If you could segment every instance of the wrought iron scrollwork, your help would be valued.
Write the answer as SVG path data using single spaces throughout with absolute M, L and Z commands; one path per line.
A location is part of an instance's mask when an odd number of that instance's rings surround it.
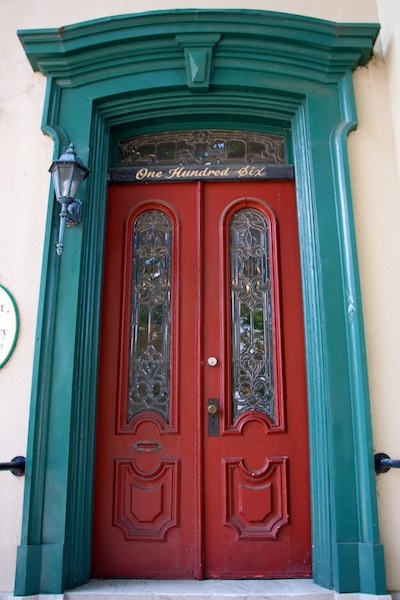
M 241 414 L 250 410 L 264 412 L 274 422 L 275 411 L 273 337 L 273 313 L 270 274 L 269 249 L 269 229 L 267 219 L 260 211 L 253 209 L 243 209 L 234 214 L 230 224 L 231 280 L 232 326 L 232 359 L 233 421 Z
M 171 310 L 172 226 L 169 217 L 161 210 L 149 210 L 141 214 L 137 219 L 134 226 L 133 247 L 131 321 L 131 342 L 129 372 L 128 401 L 127 422 L 143 410 L 155 411 L 169 423 L 170 383 L 170 344 Z

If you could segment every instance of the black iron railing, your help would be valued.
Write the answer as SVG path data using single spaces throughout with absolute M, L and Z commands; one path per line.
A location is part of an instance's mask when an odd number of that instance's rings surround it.
M 400 468 L 400 460 L 395 459 L 391 459 L 387 454 L 383 453 L 377 453 L 374 458 L 375 460 L 375 470 L 377 474 L 384 473 L 390 470 L 390 468 Z
M 392 468 L 400 468 L 400 459 L 391 459 L 387 454 L 383 453 L 377 453 L 374 458 L 375 464 L 375 470 L 377 474 L 386 473 Z M 25 465 L 26 461 L 25 457 L 19 456 L 13 458 L 10 462 L 0 463 L 0 471 L 11 471 L 12 474 L 16 476 L 23 476 L 25 473 Z
M 0 471 L 11 471 L 12 474 L 16 476 L 23 476 L 25 473 L 25 465 L 26 461 L 25 457 L 19 456 L 15 457 L 9 462 L 0 463 Z

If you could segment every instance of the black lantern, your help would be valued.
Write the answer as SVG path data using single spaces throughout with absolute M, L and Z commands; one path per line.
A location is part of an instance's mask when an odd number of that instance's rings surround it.
M 61 204 L 59 238 L 56 246 L 57 254 L 61 255 L 63 251 L 63 241 L 65 226 L 71 226 L 79 223 L 81 214 L 81 201 L 75 198 L 83 181 L 88 175 L 89 171 L 77 156 L 74 150 L 74 145 L 71 143 L 65 153 L 61 155 L 59 159 L 53 162 L 49 170 L 51 173 L 57 201 Z

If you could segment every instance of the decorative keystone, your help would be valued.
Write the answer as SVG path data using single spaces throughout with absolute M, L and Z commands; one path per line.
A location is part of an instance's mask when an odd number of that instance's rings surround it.
M 209 87 L 212 59 L 212 54 L 214 46 L 219 42 L 221 35 L 217 34 L 193 34 L 189 35 L 177 35 L 176 38 L 178 44 L 183 48 L 184 52 L 186 68 L 187 82 L 188 87 L 194 91 L 207 91 Z

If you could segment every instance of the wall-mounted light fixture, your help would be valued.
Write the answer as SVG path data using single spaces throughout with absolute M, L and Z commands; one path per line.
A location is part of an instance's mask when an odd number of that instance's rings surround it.
M 65 153 L 61 155 L 59 159 L 53 162 L 49 170 L 52 175 L 53 182 L 57 201 L 61 204 L 59 236 L 56 246 L 57 253 L 60 257 L 63 251 L 63 241 L 65 226 L 72 226 L 80 223 L 81 213 L 81 201 L 75 198 L 83 180 L 89 175 L 89 169 L 85 167 L 81 160 L 77 156 L 74 150 L 74 145 L 71 143 Z

